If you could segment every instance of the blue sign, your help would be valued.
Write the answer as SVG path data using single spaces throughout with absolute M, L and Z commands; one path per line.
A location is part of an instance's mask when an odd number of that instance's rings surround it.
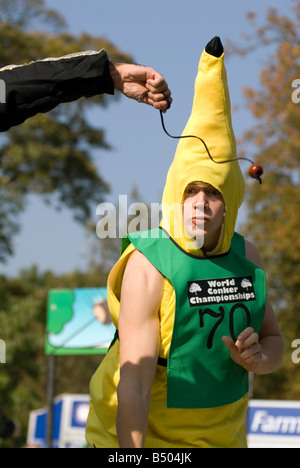
M 52 448 L 72 448 L 82 447 L 86 444 L 85 437 L 85 429 L 89 408 L 89 395 L 63 394 L 55 398 L 53 406 L 53 429 Z M 46 447 L 46 438 L 48 409 L 44 408 L 30 413 L 27 441 L 28 445 L 34 445 L 42 448 Z

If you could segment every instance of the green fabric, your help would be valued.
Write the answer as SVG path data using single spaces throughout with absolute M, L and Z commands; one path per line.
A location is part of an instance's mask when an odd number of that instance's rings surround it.
M 229 351 L 220 338 L 225 335 L 230 336 L 235 340 L 246 327 L 251 326 L 259 333 L 265 311 L 266 297 L 266 285 L 264 272 L 246 258 L 244 238 L 235 232 L 233 237 L 230 251 L 226 254 L 213 257 L 197 257 L 184 252 L 161 228 L 147 232 L 130 234 L 124 243 L 123 248 L 130 242 L 166 277 L 170 280 L 174 288 L 176 298 L 175 317 L 170 352 L 168 358 L 167 402 L 168 407 L 183 408 L 205 408 L 221 406 L 232 403 L 243 397 L 248 392 L 248 373 L 232 361 Z

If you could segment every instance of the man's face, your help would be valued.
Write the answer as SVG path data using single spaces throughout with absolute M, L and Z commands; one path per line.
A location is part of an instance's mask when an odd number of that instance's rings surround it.
M 201 182 L 192 182 L 185 188 L 183 199 L 183 207 L 184 225 L 187 233 L 191 239 L 195 239 L 199 248 L 201 248 L 205 251 L 213 250 L 217 246 L 219 239 L 225 213 L 225 204 L 221 193 L 211 185 Z

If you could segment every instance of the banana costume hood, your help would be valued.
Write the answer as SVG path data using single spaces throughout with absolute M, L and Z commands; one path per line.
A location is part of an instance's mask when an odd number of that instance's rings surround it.
M 191 241 L 184 230 L 181 210 L 172 210 L 171 207 L 181 205 L 185 188 L 191 182 L 200 181 L 210 184 L 220 191 L 224 199 L 226 212 L 218 245 L 211 254 L 222 254 L 227 252 L 230 247 L 239 208 L 243 201 L 245 188 L 244 179 L 237 161 L 225 163 L 219 163 L 237 157 L 236 143 L 231 120 L 231 107 L 224 61 L 224 52 L 222 44 L 219 38 L 215 37 L 207 45 L 200 59 L 195 85 L 195 90 L 192 111 L 182 136 L 191 135 L 202 138 L 205 142 L 214 161 L 211 160 L 203 143 L 198 138 L 187 138 L 181 139 L 178 145 L 174 159 L 168 173 L 162 201 L 163 215 L 161 225 L 182 248 L 190 253 L 202 256 L 202 252 L 197 247 L 193 248 Z

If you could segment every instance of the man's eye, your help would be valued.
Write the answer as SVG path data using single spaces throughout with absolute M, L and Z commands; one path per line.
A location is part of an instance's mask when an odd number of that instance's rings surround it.
M 195 193 L 196 189 L 192 188 L 189 188 L 185 190 L 185 195 L 191 195 Z
M 212 189 L 207 192 L 210 196 L 214 196 L 216 197 L 220 196 L 220 192 L 216 189 Z

